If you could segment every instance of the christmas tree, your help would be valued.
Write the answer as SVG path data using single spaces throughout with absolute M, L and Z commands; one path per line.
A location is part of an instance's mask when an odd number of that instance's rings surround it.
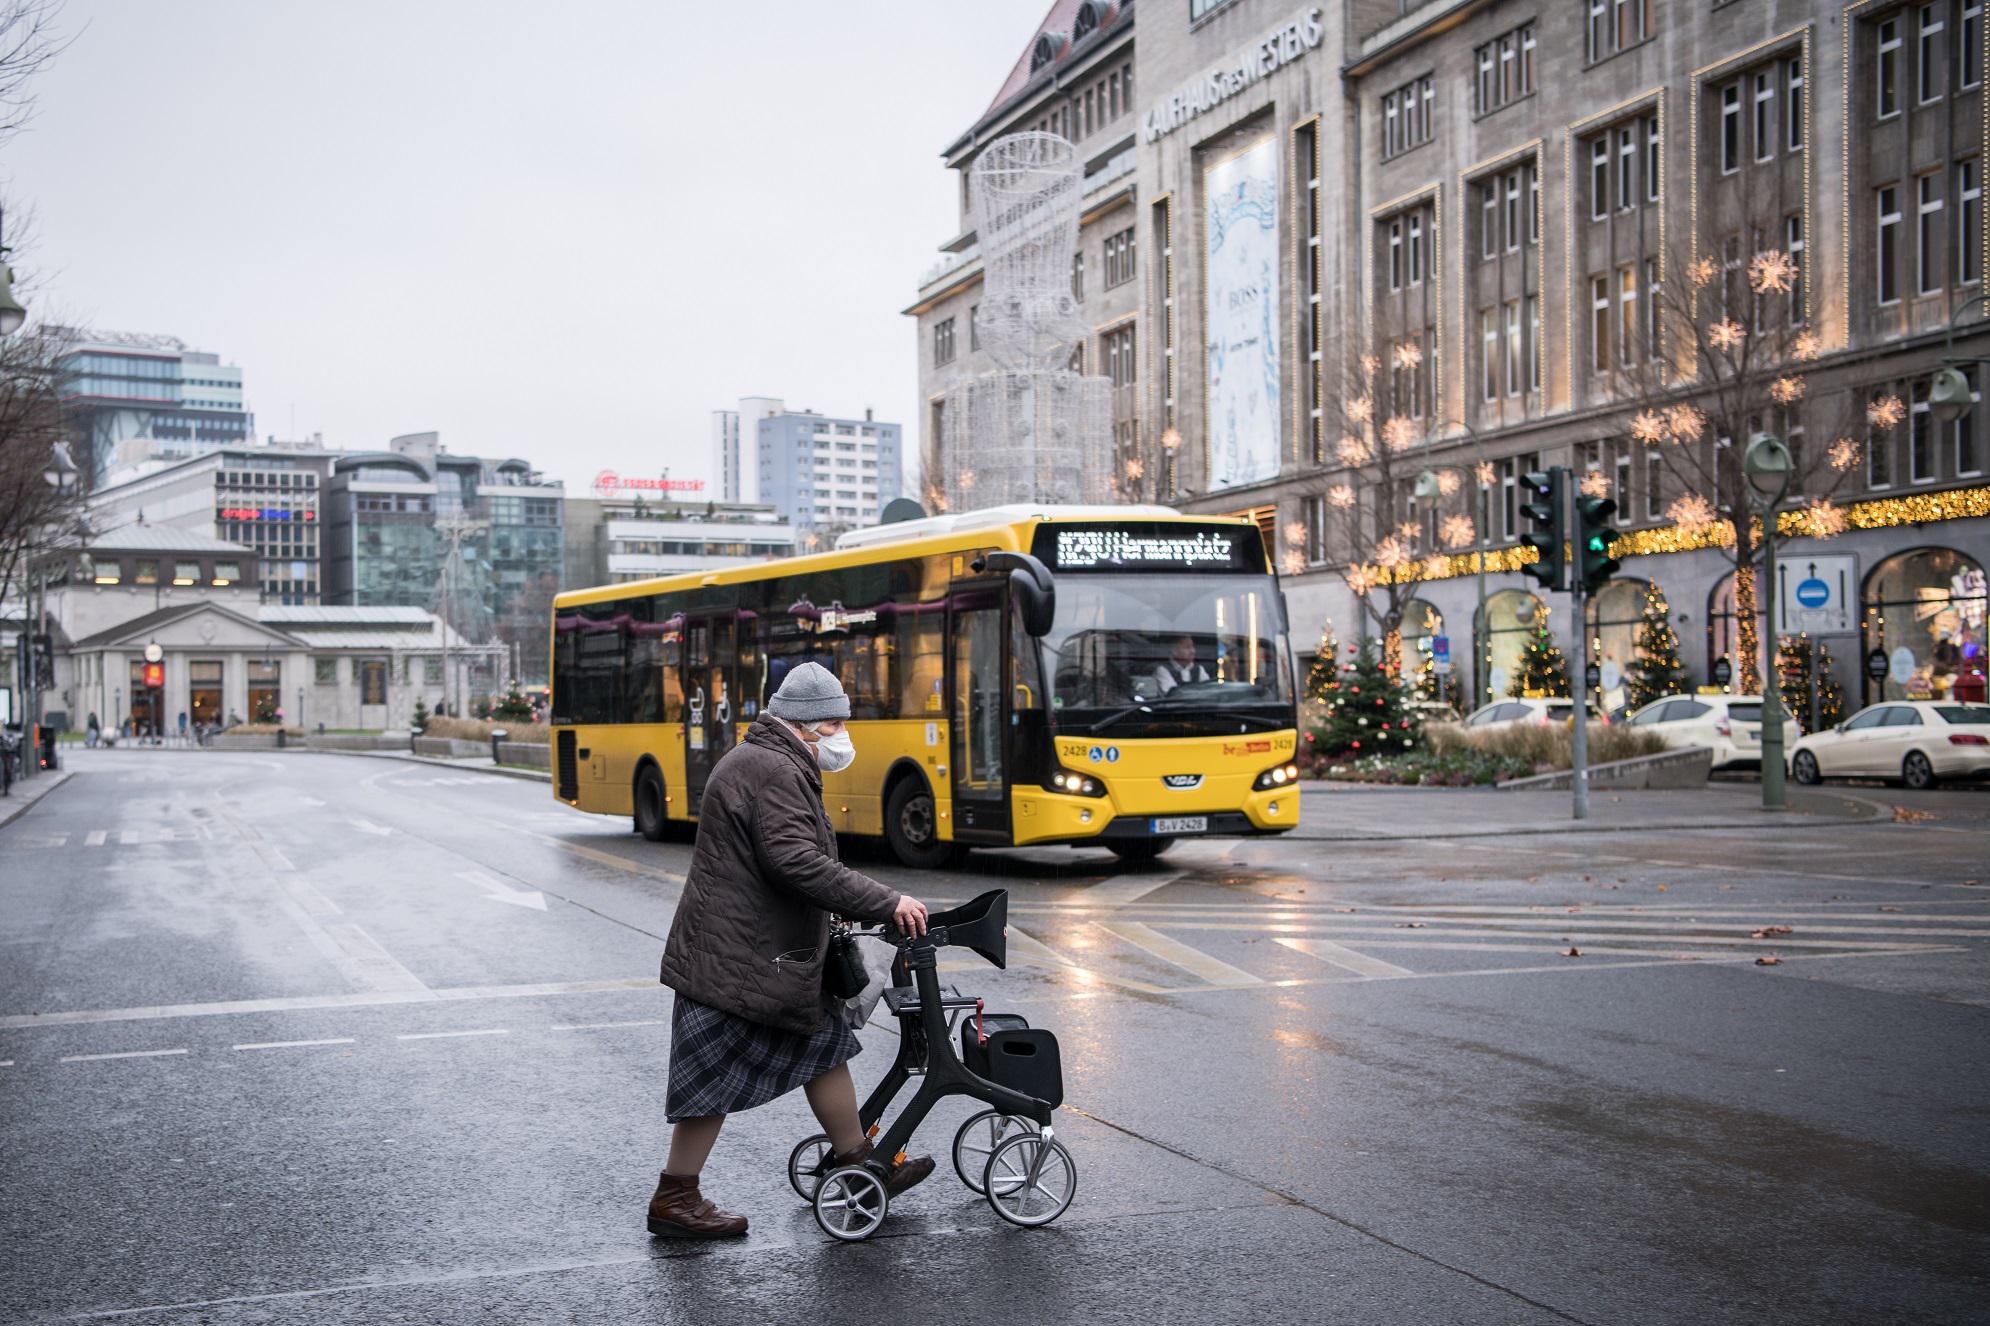
M 1329 704 L 1338 685 L 1340 672 L 1339 648 L 1334 635 L 1333 624 L 1329 618 L 1324 624 L 1317 648 L 1305 680 L 1305 694 L 1311 700 L 1322 705 Z
M 535 717 L 531 701 L 524 695 L 516 678 L 512 678 L 508 683 L 505 693 L 491 710 L 489 716 L 492 720 L 517 721 L 529 721 Z
M 413 710 L 412 725 L 417 732 L 425 732 L 432 716 L 423 698 L 418 696 Z
M 1844 693 L 1835 676 L 1828 647 L 1821 641 L 1814 641 L 1805 633 L 1794 637 L 1781 637 L 1777 654 L 1780 696 L 1785 710 L 1805 733 L 1811 731 L 1811 687 L 1813 670 L 1816 674 L 1818 727 L 1828 729 L 1844 719 L 1845 704 Z
M 1566 660 L 1549 633 L 1547 609 L 1543 607 L 1537 614 L 1533 635 L 1523 647 L 1517 674 L 1509 688 L 1509 695 L 1515 697 L 1569 697 L 1570 689 Z
M 1670 623 L 1669 606 L 1662 592 L 1654 583 L 1648 587 L 1640 625 L 1635 638 L 1634 657 L 1626 673 L 1626 701 L 1633 710 L 1666 695 L 1681 693 L 1688 689 L 1687 673 L 1679 653 L 1679 640 Z
M 1326 703 L 1326 714 L 1310 736 L 1316 753 L 1325 756 L 1358 756 L 1398 754 L 1419 746 L 1422 736 L 1420 720 L 1408 703 L 1410 696 L 1398 673 L 1386 665 L 1380 642 L 1371 638 L 1348 648 L 1349 656 Z

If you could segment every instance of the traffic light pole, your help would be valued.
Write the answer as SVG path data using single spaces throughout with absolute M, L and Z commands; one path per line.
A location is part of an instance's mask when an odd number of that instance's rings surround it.
M 1572 571 L 1569 588 L 1573 623 L 1570 669 L 1573 704 L 1572 734 L 1572 819 L 1581 820 L 1588 818 L 1588 760 L 1586 719 L 1587 697 L 1587 635 L 1584 580 L 1579 557 Z M 1567 495 L 1573 509 L 1581 498 L 1572 482 Z M 1579 529 L 1579 517 L 1570 520 L 1569 529 Z

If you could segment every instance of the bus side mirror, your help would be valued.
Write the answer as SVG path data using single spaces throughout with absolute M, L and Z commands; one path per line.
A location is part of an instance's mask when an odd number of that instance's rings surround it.
M 1031 636 L 1039 638 L 1049 633 L 1055 614 L 1055 590 L 1051 572 L 1032 554 L 1005 551 L 991 551 L 981 558 L 975 570 L 1007 571 L 1012 591 L 1019 607 L 1025 631 Z

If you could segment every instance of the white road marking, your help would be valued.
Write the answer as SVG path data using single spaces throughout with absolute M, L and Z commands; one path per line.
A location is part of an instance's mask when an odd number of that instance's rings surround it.
M 1280 935 L 1275 942 L 1290 949 L 1307 954 L 1333 965 L 1362 975 L 1379 978 L 1389 978 L 1415 975 L 1410 970 L 1367 955 L 1325 939 L 1300 939 Z
M 353 1007 L 368 1007 L 412 1003 L 443 1002 L 658 989 L 655 973 L 648 976 L 572 982 L 365 992 L 94 1010 L 80 1010 L 33 1014 L 0 1015 L 0 1030 L 50 1026 Z
M 1094 922 L 1106 931 L 1163 960 L 1190 972 L 1215 986 L 1256 986 L 1264 983 L 1261 978 L 1162 934 L 1146 925 L 1130 921 Z
M 252 1051 L 348 1044 L 356 1043 L 353 1037 L 235 1044 L 231 1047 L 237 1051 Z
M 1087 888 L 1084 897 L 1086 904 L 1111 908 L 1126 906 L 1180 879 L 1185 872 L 1177 871 L 1152 877 L 1140 876 L 1116 878 L 1108 882 Z
M 372 835 L 383 836 L 391 835 L 394 831 L 392 828 L 376 824 L 368 820 L 356 818 L 349 818 L 348 823 L 358 830 Z
M 186 1055 L 190 1052 L 185 1048 L 172 1048 L 174 1049 L 148 1050 L 91 1054 L 64 1056 L 58 1061 L 64 1063 L 85 1062 L 136 1058 Z
M 502 1028 L 421 1033 L 405 1033 L 396 1035 L 396 1040 L 416 1040 L 498 1035 L 509 1034 L 509 1029 Z
M 668 1019 L 647 1019 L 639 1020 L 582 1024 L 553 1024 L 550 1029 L 557 1032 L 640 1027 L 666 1024 Z
M 91 831 L 86 835 L 85 846 L 90 847 L 97 847 L 105 845 L 108 831 L 101 829 Z
M 11 1060 L 0 1061 L 0 1068 L 5 1068 L 15 1066 L 15 1061 Z
M 544 895 L 538 891 L 513 889 L 479 870 L 456 871 L 456 877 L 468 881 L 484 891 L 484 897 L 488 900 L 541 911 L 547 911 Z
M 1160 993 L 1160 988 L 1149 983 L 1128 978 L 1111 976 L 1075 962 L 1031 935 L 1011 925 L 1007 929 L 1007 945 L 1010 959 L 1072 973 L 1082 983 L 1092 985 L 1111 984 L 1145 993 Z

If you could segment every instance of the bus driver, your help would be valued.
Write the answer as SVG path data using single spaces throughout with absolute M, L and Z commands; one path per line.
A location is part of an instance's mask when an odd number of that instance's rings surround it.
M 1165 695 L 1177 686 L 1186 683 L 1211 681 L 1210 673 L 1196 661 L 1195 642 L 1189 634 L 1183 634 L 1174 638 L 1170 646 L 1169 658 L 1156 669 L 1151 678 L 1157 689 L 1156 695 Z

